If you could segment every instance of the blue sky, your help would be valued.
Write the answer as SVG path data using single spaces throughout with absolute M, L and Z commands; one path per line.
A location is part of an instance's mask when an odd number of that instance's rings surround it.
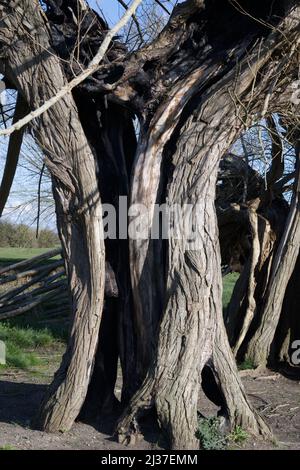
M 117 0 L 87 0 L 88 4 L 97 11 L 102 11 L 109 25 L 114 24 L 119 17 L 124 13 L 124 10 Z M 175 5 L 176 3 L 180 3 L 184 0 L 170 0 L 170 2 L 164 2 L 169 4 L 165 6 L 172 10 L 172 5 Z M 125 0 L 126 3 L 129 4 L 129 0 Z
M 103 11 L 105 17 L 109 24 L 113 23 L 119 18 L 119 14 L 121 10 L 120 6 L 116 0 L 87 0 L 87 1 L 91 7 L 95 9 L 97 11 Z

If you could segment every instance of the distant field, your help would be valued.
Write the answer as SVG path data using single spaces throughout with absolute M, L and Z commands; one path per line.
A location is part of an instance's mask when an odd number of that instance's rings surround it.
M 53 247 L 51 248 L 16 248 L 6 247 L 2 248 L 1 246 L 0 251 L 0 265 L 3 265 L 19 261 L 30 258 L 36 256 L 53 249 Z
M 56 306 L 54 298 L 52 303 L 46 304 L 24 314 L 11 319 L 10 321 L 0 321 L 0 340 L 5 341 L 7 352 L 7 366 L 0 366 L 0 372 L 7 367 L 14 367 L 22 369 L 31 369 L 42 365 L 42 362 L 39 358 L 40 353 L 46 348 L 59 348 L 66 337 L 66 318 L 57 316 L 58 319 L 48 318 L 48 314 L 47 307 Z M 49 248 L 16 248 L 6 247 L 0 249 L 0 267 L 4 266 L 37 256 L 53 249 L 53 247 Z M 39 264 L 44 264 L 49 263 L 49 260 L 44 260 Z
M 57 315 L 53 318 L 48 316 L 48 308 L 59 308 L 60 304 L 56 305 L 55 298 L 53 300 L 39 308 L 14 318 L 9 321 L 0 321 L 0 340 L 5 341 L 7 346 L 7 366 L 25 369 L 31 369 L 41 365 L 41 361 L 38 359 L 39 351 L 46 347 L 55 348 L 66 341 L 68 329 L 68 318 L 64 315 Z M 0 248 L 0 267 L 39 255 L 53 248 Z M 223 278 L 223 308 L 225 309 L 229 303 L 233 288 L 239 275 L 235 273 L 231 273 Z M 50 260 L 44 260 L 45 264 Z M 0 365 L 0 373 L 3 368 Z

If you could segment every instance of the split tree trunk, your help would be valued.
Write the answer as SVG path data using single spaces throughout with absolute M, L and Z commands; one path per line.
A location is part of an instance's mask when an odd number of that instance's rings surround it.
M 183 214 L 186 203 L 192 208 L 186 227 L 194 227 L 193 241 L 188 233 L 181 232 L 178 238 L 176 234 L 177 227 L 169 234 L 167 258 L 167 276 L 164 313 L 159 327 L 159 336 L 157 350 L 148 374 L 141 388 L 133 398 L 120 421 L 117 431 L 121 442 L 130 440 L 138 430 L 135 418 L 141 411 L 155 405 L 159 423 L 168 436 L 169 445 L 173 449 L 186 449 L 197 448 L 199 444 L 196 439 L 198 394 L 201 372 L 204 366 L 210 366 L 224 400 L 224 412 L 231 426 L 242 425 L 255 434 L 270 435 L 267 427 L 257 415 L 246 398 L 228 342 L 222 315 L 222 282 L 217 223 L 215 209 L 215 189 L 219 160 L 237 136 L 240 128 L 234 105 L 228 92 L 228 86 L 234 71 L 214 79 L 215 85 L 209 86 L 209 72 L 202 74 L 202 81 L 207 80 L 208 86 L 204 93 L 190 99 L 182 114 L 186 116 L 185 120 L 179 123 L 171 138 L 175 151 L 170 162 L 173 169 L 168 181 L 167 202 L 170 214 L 175 204 L 179 205 Z M 252 71 L 244 64 L 236 90 L 238 94 L 244 93 L 253 80 Z M 142 201 L 152 212 L 151 201 L 156 201 L 158 184 L 151 186 Z M 151 161 L 151 152 L 148 153 L 148 174 L 158 176 L 159 162 Z M 151 279 L 151 265 L 144 262 L 138 272 L 145 277 L 145 269 L 150 269 L 149 275 Z M 139 260 L 132 260 L 133 268 L 139 265 Z M 263 64 L 253 61 L 254 68 Z M 152 296 L 151 286 L 146 295 Z M 141 177 L 140 185 L 145 184 Z M 138 275 L 135 284 L 139 285 Z M 171 126 L 164 131 L 172 130 Z
M 220 257 L 214 201 L 218 162 L 239 134 L 245 114 L 260 111 L 253 95 L 270 96 L 269 78 L 276 68 L 270 59 L 277 46 L 293 35 L 286 31 L 284 35 L 274 30 L 268 39 L 269 31 L 252 20 L 253 15 L 241 15 L 229 1 L 220 6 L 220 18 L 216 17 L 213 2 L 190 0 L 179 5 L 170 19 L 169 25 L 154 43 L 123 61 L 120 80 L 101 91 L 113 90 L 110 98 L 122 101 L 143 118 L 142 139 L 136 163 L 132 191 L 133 202 L 145 202 L 151 215 L 145 244 L 131 246 L 131 269 L 136 308 L 135 325 L 137 337 L 143 338 L 145 345 L 139 340 L 138 349 L 139 372 L 142 379 L 150 363 L 149 372 L 140 389 L 134 396 L 119 425 L 119 438 L 130 439 L 136 428 L 136 416 L 141 409 L 155 405 L 159 421 L 169 437 L 171 448 L 196 448 L 197 403 L 201 372 L 205 366 L 212 371 L 224 402 L 223 410 L 231 425 L 239 424 L 256 434 L 269 435 L 268 429 L 252 408 L 245 396 L 228 343 L 222 318 Z M 64 248 L 73 302 L 74 318 L 68 350 L 43 407 L 39 423 L 48 430 L 68 429 L 77 415 L 86 394 L 96 348 L 102 307 L 104 262 L 100 202 L 93 157 L 84 134 L 71 96 L 67 96 L 34 124 L 35 135 L 47 154 L 47 163 L 53 177 L 60 233 Z M 65 84 L 58 59 L 49 52 L 49 39 L 37 3 L 19 1 L 24 11 L 12 10 L 5 4 L 4 31 L 0 39 L 11 46 L 6 49 L 9 77 L 33 109 L 41 98 L 46 99 Z M 163 198 L 160 187 L 164 185 L 160 163 L 168 167 L 168 181 L 164 188 L 168 207 L 190 203 L 197 220 L 195 227 L 195 245 L 191 245 L 190 236 L 176 237 L 175 233 L 169 235 L 166 257 L 166 287 L 163 282 L 164 262 L 159 263 L 149 242 L 154 202 Z M 13 38 L 18 38 L 25 17 L 24 28 L 29 28 L 33 43 L 25 30 L 16 46 Z M 253 7 L 253 13 L 263 17 L 269 14 L 270 1 L 267 10 Z M 156 305 L 164 306 L 161 322 Z M 159 267 L 159 288 L 153 285 Z M 114 69 L 106 82 L 114 82 Z M 158 337 L 153 340 L 160 320 Z M 197 77 L 194 83 L 188 82 L 191 77 Z M 100 74 L 108 72 L 105 65 Z M 279 9 L 276 22 L 283 10 Z
M 43 402 L 38 422 L 39 427 L 49 431 L 68 430 L 77 416 L 85 398 L 92 370 L 97 342 L 103 304 L 105 266 L 101 203 L 96 176 L 95 161 L 83 131 L 72 96 L 70 93 L 33 123 L 33 133 L 46 156 L 45 160 L 53 179 L 53 192 L 56 205 L 57 222 L 65 260 L 72 303 L 72 315 L 73 319 L 67 351 Z M 54 95 L 66 84 L 59 60 L 49 47 L 49 37 L 38 1 L 24 0 L 18 3 L 18 9 L 8 5 L 2 8 L 0 41 L 7 45 L 5 51 L 6 66 L 5 73 L 32 110 Z

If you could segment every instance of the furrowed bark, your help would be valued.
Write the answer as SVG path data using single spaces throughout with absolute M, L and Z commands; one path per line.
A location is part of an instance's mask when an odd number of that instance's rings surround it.
M 195 229 L 192 248 L 189 244 L 190 237 L 185 233 L 179 238 L 173 233 L 169 234 L 167 261 L 168 270 L 164 313 L 160 325 L 156 356 L 142 387 L 133 398 L 119 423 L 117 432 L 121 441 L 130 440 L 132 434 L 138 432 L 136 417 L 142 409 L 155 405 L 159 423 L 167 435 L 172 449 L 186 449 L 199 447 L 196 439 L 198 390 L 201 371 L 206 364 L 213 368 L 219 383 L 228 371 L 233 378 L 226 391 L 222 390 L 225 395 L 225 406 L 231 426 L 246 422 L 248 431 L 266 436 L 270 435 L 267 427 L 254 411 L 245 396 L 229 346 L 222 317 L 220 256 L 218 242 L 218 232 L 214 201 L 218 164 L 221 157 L 235 139 L 240 129 L 234 105 L 227 90 L 232 72 L 220 78 L 216 85 L 212 85 L 196 99 L 196 105 L 191 101 L 192 108 L 187 119 L 177 130 L 175 151 L 172 157 L 173 174 L 169 181 L 167 200 L 170 211 L 175 203 L 183 209 L 185 204 L 191 204 L 193 212 L 197 214 L 196 228 L 190 223 Z M 240 94 L 244 93 L 252 81 L 252 71 L 244 64 L 236 91 Z M 267 58 L 253 63 L 258 69 Z M 217 344 L 221 354 L 214 354 Z M 227 358 L 224 365 L 223 355 Z
M 67 351 L 43 402 L 36 425 L 48 431 L 69 430 L 79 412 L 85 397 L 92 370 L 94 356 L 96 348 L 103 304 L 104 282 L 104 250 L 101 205 L 96 176 L 95 162 L 79 120 L 77 110 L 71 95 L 67 94 L 38 119 L 33 124 L 33 131 L 38 142 L 45 154 L 45 160 L 53 179 L 53 190 L 56 206 L 57 220 L 66 266 L 72 303 L 72 323 Z M 59 60 L 50 49 L 48 31 L 38 2 L 22 0 L 16 10 L 7 4 L 3 8 L 3 16 L 1 22 L 0 43 L 5 44 L 6 66 L 5 73 L 32 109 L 38 108 L 41 100 L 46 101 L 61 90 L 66 85 Z
M 251 250 L 256 250 L 255 258 L 251 255 L 246 264 L 234 290 L 227 314 L 227 319 L 226 324 L 229 337 L 235 355 L 240 361 L 243 357 L 245 344 L 255 321 L 257 323 L 261 310 L 262 300 L 266 292 L 270 275 L 271 265 L 274 253 L 276 236 L 268 220 L 260 214 L 256 214 L 257 220 L 256 234 L 252 238 L 252 244 L 257 246 Z M 237 294 L 237 299 L 234 298 Z
M 157 111 L 146 134 L 141 137 L 134 166 L 131 190 L 131 204 L 143 204 L 148 210 L 142 227 L 143 233 L 142 237 L 137 239 L 131 238 L 129 242 L 130 252 L 131 280 L 135 305 L 135 323 L 139 333 L 137 340 L 138 376 L 140 381 L 144 378 L 150 363 L 153 350 L 155 346 L 155 340 L 157 327 L 162 310 L 164 283 L 161 254 L 158 261 L 156 256 L 151 238 L 151 230 L 154 224 L 154 204 L 160 200 L 159 188 L 161 173 L 162 157 L 165 146 L 173 132 L 182 110 L 195 91 L 200 80 L 203 79 L 204 72 L 201 68 L 194 71 L 191 75 L 178 83 L 172 92 L 170 98 Z
M 96 102 L 97 94 L 105 93 L 104 108 L 112 102 L 128 107 L 139 116 L 142 129 L 133 182 L 132 202 L 145 203 L 150 214 L 146 227 L 145 241 L 131 244 L 131 270 L 136 309 L 134 334 L 138 338 L 137 375 L 133 365 L 133 388 L 147 374 L 141 387 L 133 397 L 118 426 L 119 440 L 131 440 L 138 432 L 137 418 L 140 412 L 155 405 L 159 422 L 173 449 L 198 448 L 196 439 L 198 391 L 203 370 L 211 370 L 221 398 L 222 412 L 231 426 L 243 425 L 249 433 L 270 436 L 269 430 L 250 405 L 244 393 L 228 343 L 222 318 L 220 257 L 215 206 L 215 190 L 219 161 L 245 126 L 260 112 L 261 97 L 269 105 L 275 99 L 278 105 L 284 94 L 284 85 L 270 94 L 270 77 L 275 73 L 280 77 L 283 56 L 292 57 L 297 42 L 289 49 L 297 34 L 281 24 L 282 32 L 277 29 L 279 18 L 285 14 L 281 2 L 266 2 L 258 7 L 247 1 L 250 11 L 249 15 L 241 14 L 231 2 L 221 2 L 219 17 L 215 13 L 215 3 L 198 0 L 189 0 L 178 5 L 166 27 L 155 42 L 128 57 L 119 53 L 100 68 L 73 93 L 92 92 L 90 101 Z M 47 164 L 52 173 L 60 233 L 63 244 L 73 303 L 73 322 L 69 345 L 61 367 L 46 398 L 39 422 L 47 430 L 68 429 L 77 415 L 86 394 L 97 344 L 102 303 L 104 266 L 100 203 L 94 159 L 81 125 L 76 106 L 67 91 L 58 59 L 49 52 L 49 39 L 42 20 L 29 29 L 36 42 L 30 43 L 27 29 L 16 47 L 10 32 L 17 29 L 11 22 L 21 11 L 8 10 L 12 14 L 4 16 L 4 38 L 10 38 L 6 49 L 9 78 L 23 94 L 33 110 L 39 107 L 38 97 L 44 102 L 54 95 L 56 104 L 34 124 L 34 130 L 47 155 Z M 194 239 L 188 234 L 170 232 L 168 242 L 151 243 L 149 233 L 153 223 L 153 204 L 164 199 L 171 213 L 174 204 L 190 204 L 189 223 L 195 215 Z M 126 300 L 127 277 L 120 274 L 128 251 L 116 261 L 121 302 Z M 127 359 L 135 344 L 131 339 L 120 348 L 126 356 L 125 369 L 133 364 Z M 271 17 L 273 30 L 253 20 L 256 16 L 269 19 L 271 5 L 276 13 Z M 25 23 L 26 29 L 36 15 L 36 11 L 26 1 Z M 63 72 L 90 62 L 89 54 L 83 46 L 84 60 L 68 64 Z M 132 326 L 128 302 L 121 314 L 127 332 Z M 114 384 L 116 358 L 114 347 L 110 384 Z M 102 135 L 100 119 L 96 127 L 96 135 Z M 110 134 L 107 147 L 114 146 L 114 137 Z M 39 65 L 33 79 L 32 68 L 39 59 Z M 297 65 L 291 65 L 291 76 L 296 76 Z M 101 392 L 97 382 L 95 396 Z M 59 49 L 60 38 L 55 42 Z M 195 83 L 188 81 L 195 76 Z
M 300 291 L 298 287 L 300 270 L 300 258 L 298 254 L 298 258 L 294 270 L 287 287 L 281 313 L 280 319 L 272 346 L 271 351 L 271 357 L 274 363 L 279 365 L 279 370 L 283 370 L 285 374 L 288 370 L 288 377 L 295 378 L 299 378 L 299 367 L 297 349 L 299 345 L 300 331 L 300 322 L 298 313 L 299 309 Z M 294 358 L 294 353 L 296 356 L 296 361 Z

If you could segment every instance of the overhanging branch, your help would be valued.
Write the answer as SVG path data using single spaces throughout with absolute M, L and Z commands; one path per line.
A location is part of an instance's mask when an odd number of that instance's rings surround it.
M 61 90 L 54 96 L 38 108 L 25 116 L 24 118 L 20 119 L 14 124 L 6 129 L 0 131 L 0 135 L 10 135 L 14 132 L 20 129 L 34 119 L 42 115 L 46 111 L 53 106 L 72 90 L 74 88 L 95 72 L 98 68 L 100 63 L 107 51 L 112 41 L 117 34 L 135 12 L 137 8 L 142 2 L 144 0 L 134 0 L 132 4 L 113 28 L 108 31 L 97 53 L 83 72 L 61 88 Z
M 10 138 L 8 147 L 5 167 L 0 188 L 0 218 L 2 215 L 3 211 L 8 199 L 15 175 L 20 153 L 25 127 L 23 128 L 13 134 Z M 13 121 L 13 125 L 25 116 L 28 112 L 28 108 L 25 102 L 20 94 L 18 94 L 17 98 L 15 111 Z

